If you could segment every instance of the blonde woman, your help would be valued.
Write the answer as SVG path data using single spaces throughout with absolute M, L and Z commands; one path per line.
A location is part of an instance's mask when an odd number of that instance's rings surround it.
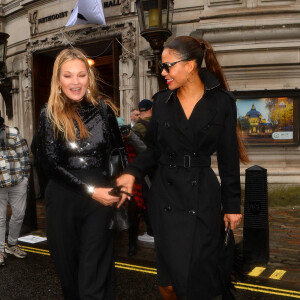
M 115 116 L 112 110 L 107 106 L 108 125 L 102 115 L 99 97 L 94 71 L 89 65 L 86 56 L 81 50 L 74 48 L 62 50 L 55 60 L 51 85 L 51 91 L 48 103 L 41 111 L 38 131 L 38 135 L 41 143 L 41 159 L 43 167 L 49 179 L 45 194 L 47 218 L 47 233 L 50 250 L 62 285 L 63 293 L 66 299 L 101 299 L 106 300 L 115 299 L 113 283 L 113 233 L 108 228 L 111 217 L 111 206 L 120 199 L 109 194 L 111 187 L 104 175 L 105 157 L 109 136 L 114 135 L 120 146 L 122 142 Z

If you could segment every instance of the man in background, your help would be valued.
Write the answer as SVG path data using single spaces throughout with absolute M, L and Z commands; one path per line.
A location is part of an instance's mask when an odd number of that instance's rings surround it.
M 7 257 L 5 253 L 11 254 L 18 258 L 26 258 L 27 253 L 21 250 L 17 244 L 21 229 L 25 213 L 26 205 L 28 179 L 30 172 L 30 168 L 29 153 L 26 141 L 19 135 L 19 131 L 15 128 L 4 125 L 4 120 L 0 115 L 0 266 L 4 266 L 5 262 L 4 259 Z M 5 249 L 6 217 L 8 203 L 10 203 L 12 213 L 9 224 L 9 229 L 7 245 Z
M 140 118 L 132 128 L 132 130 L 143 142 L 150 121 L 152 116 L 152 101 L 148 99 L 144 99 L 139 102 L 138 106 L 140 114 L 141 120 Z M 142 191 L 145 208 L 144 214 L 143 214 L 146 224 L 146 228 L 147 226 L 146 232 L 142 235 L 137 236 L 139 241 L 154 243 L 154 239 L 148 215 L 147 208 L 148 195 L 151 183 L 152 172 L 149 172 L 145 177 L 142 183 Z
M 141 118 L 138 120 L 132 128 L 132 130 L 141 140 L 145 140 L 144 139 L 148 125 L 152 116 L 152 101 L 151 101 L 147 99 L 143 99 L 143 100 L 139 102 L 138 106 Z
M 130 115 L 130 126 L 133 127 L 140 118 L 140 113 L 138 109 L 136 108 L 135 108 L 131 110 Z

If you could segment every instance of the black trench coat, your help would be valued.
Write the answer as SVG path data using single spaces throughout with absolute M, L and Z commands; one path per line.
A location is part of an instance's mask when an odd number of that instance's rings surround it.
M 224 263 L 221 258 L 224 244 L 222 213 L 240 213 L 240 176 L 239 159 L 236 132 L 236 106 L 234 98 L 231 93 L 222 89 L 217 79 L 205 69 L 201 74 L 201 79 L 205 86 L 205 92 L 202 98 L 196 105 L 188 121 L 175 92 L 168 90 L 157 93 L 154 97 L 153 114 L 145 139 L 147 150 L 141 153 L 125 171 L 137 177 L 142 177 L 150 167 L 156 167 L 149 196 L 149 213 L 153 228 L 158 259 L 158 268 L 159 286 L 173 285 L 180 300 L 204 300 L 213 298 L 222 293 L 222 286 L 225 279 Z M 210 156 L 217 152 L 218 165 L 221 181 L 221 186 L 210 165 Z

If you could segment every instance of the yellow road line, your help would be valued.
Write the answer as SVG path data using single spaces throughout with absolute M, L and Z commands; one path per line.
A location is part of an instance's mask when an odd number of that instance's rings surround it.
M 151 268 L 137 265 L 127 264 L 128 263 L 115 262 L 115 267 L 117 268 L 129 270 L 140 272 L 152 274 L 157 274 L 157 269 L 155 268 Z
M 237 282 L 233 282 L 234 285 L 241 285 L 247 287 L 254 288 L 258 288 L 267 290 L 271 290 L 281 292 L 288 293 L 299 294 L 300 296 L 300 292 L 298 291 L 283 289 L 276 288 L 272 287 L 269 287 L 257 285 L 247 283 Z
M 28 250 L 28 251 L 32 250 L 42 252 L 44 252 L 48 254 L 49 252 L 49 250 L 36 248 L 32 247 L 24 246 L 25 245 L 20 245 L 19 244 L 20 248 Z
M 49 253 L 45 252 L 43 252 L 31 250 L 24 249 L 27 251 L 25 252 L 29 252 L 43 255 L 50 256 L 50 253 L 48 252 Z
M 115 266 L 116 268 L 130 270 L 135 271 L 152 274 L 157 274 L 157 270 L 155 268 L 151 268 L 135 265 L 128 264 L 119 262 L 115 262 Z M 44 255 L 50 256 L 50 252 L 47 250 L 30 247 L 21 245 L 19 247 L 28 252 Z
M 143 266 L 130 264 L 119 262 L 114 262 L 117 264 L 121 266 L 130 267 L 134 267 L 140 269 L 145 269 L 151 271 L 155 271 L 156 273 L 157 269 L 155 268 L 151 268 Z
M 300 292 L 292 290 L 281 289 L 270 287 L 255 285 L 246 283 L 238 282 L 233 282 L 234 286 L 238 289 L 253 291 L 267 294 L 271 294 L 289 297 L 294 298 L 300 298 Z M 151 274 L 157 275 L 157 268 L 152 268 L 136 265 L 119 262 L 115 262 L 115 267 L 121 269 Z M 21 248 L 24 248 L 26 251 L 38 254 L 45 255 L 49 256 L 50 254 L 48 250 L 25 246 L 21 245 Z M 283 270 L 276 270 L 271 276 L 277 271 L 282 271 L 284 272 L 281 278 L 287 272 Z M 262 267 L 255 267 L 263 269 L 260 274 L 266 269 Z M 278 276 L 280 275 L 275 275 Z
M 278 280 L 282 279 L 282 278 L 286 272 L 285 270 L 280 270 L 278 269 L 274 271 L 269 278 L 271 279 Z
M 132 268 L 124 266 L 116 265 L 115 263 L 115 267 L 121 269 L 129 270 L 134 271 L 145 273 L 154 274 L 155 274 L 156 276 L 157 272 L 153 271 L 151 271 L 143 269 Z
M 261 289 L 257 288 L 252 288 L 246 287 L 235 285 L 235 288 L 239 289 L 253 291 L 268 294 L 270 294 L 284 296 L 292 298 L 299 298 L 300 300 L 300 296 L 288 293 L 276 292 L 268 290 Z
M 262 272 L 267 268 L 263 267 L 255 267 L 252 271 L 248 273 L 248 275 L 253 277 L 257 277 L 262 274 Z

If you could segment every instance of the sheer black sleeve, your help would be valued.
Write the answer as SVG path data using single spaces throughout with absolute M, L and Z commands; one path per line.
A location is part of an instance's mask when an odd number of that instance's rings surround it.
M 73 175 L 63 167 L 61 166 L 59 156 L 59 151 L 60 143 L 59 139 L 54 137 L 53 126 L 52 122 L 47 118 L 45 106 L 41 111 L 39 119 L 38 136 L 41 140 L 40 145 L 41 149 L 39 149 L 40 154 L 39 160 L 42 165 L 45 175 L 49 178 L 62 182 L 75 189 L 86 194 L 88 194 L 87 184 L 82 181 Z

